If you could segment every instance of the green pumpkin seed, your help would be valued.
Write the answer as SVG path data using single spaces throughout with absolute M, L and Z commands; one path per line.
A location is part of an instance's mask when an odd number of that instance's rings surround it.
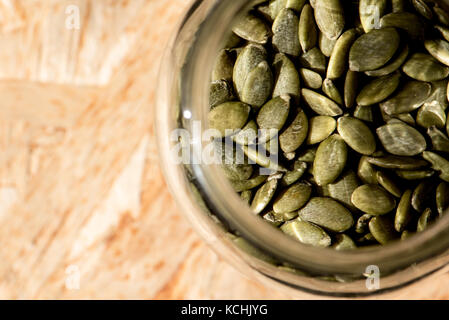
M 274 98 L 266 103 L 260 110 L 258 114 L 256 119 L 259 129 L 263 130 L 259 136 L 259 143 L 262 143 L 271 140 L 283 127 L 287 120 L 290 108 L 290 96 L 283 96 Z
M 305 207 L 299 210 L 298 214 L 301 219 L 317 225 L 327 230 L 335 232 L 343 232 L 349 229 L 353 225 L 354 221 L 351 212 L 336 201 L 329 198 L 315 197 L 309 201 Z
M 333 248 L 338 251 L 356 249 L 357 247 L 353 240 L 347 235 L 345 234 L 337 234 L 335 237 L 335 241 L 331 248 Z
M 307 169 L 307 163 L 299 160 L 296 160 L 292 171 L 287 171 L 282 178 L 281 181 L 282 186 L 289 186 L 296 182 L 303 176 Z
M 340 178 L 333 183 L 327 185 L 327 189 L 330 197 L 340 202 L 346 206 L 346 207 L 355 211 L 356 207 L 352 204 L 351 199 L 352 194 L 360 185 L 356 175 L 353 171 L 350 170 L 342 174 Z
M 307 52 L 302 54 L 299 60 L 302 66 L 306 68 L 312 69 L 312 70 L 321 74 L 324 74 L 326 70 L 327 64 L 326 58 L 323 54 L 319 49 L 315 47 Z
M 326 139 L 336 130 L 337 123 L 333 117 L 327 116 L 318 116 L 310 119 L 309 124 L 309 133 L 307 139 L 307 144 L 310 145 L 322 142 Z
M 229 50 L 223 49 L 219 54 L 216 60 L 212 73 L 212 82 L 217 81 L 223 80 L 232 81 L 234 64 L 235 60 Z
M 419 53 L 415 53 L 409 58 L 402 68 L 403 72 L 412 78 L 421 81 L 436 81 L 444 79 L 449 76 L 449 68 L 441 64 L 434 58 L 431 55 Z
M 314 8 L 315 10 L 315 19 L 318 26 L 321 32 L 326 35 L 326 37 L 333 40 L 338 38 L 342 34 L 345 24 L 344 10 L 340 0 L 316 0 Z
M 412 3 L 415 9 L 420 15 L 429 20 L 431 20 L 433 16 L 433 12 L 432 11 L 423 0 L 412 0 Z
M 449 27 L 441 26 L 437 26 L 439 25 L 435 26 L 435 28 L 446 41 L 449 41 Z
M 407 240 L 408 239 L 414 235 L 414 233 L 410 231 L 406 230 L 402 232 L 401 237 L 401 241 Z
M 235 180 L 245 180 L 250 178 L 253 172 L 253 166 L 249 164 L 223 164 L 222 166 L 224 170 L 224 173 L 228 179 Z
M 318 41 L 319 47 L 321 51 L 326 57 L 330 57 L 337 41 L 337 38 L 336 40 L 332 40 L 328 38 L 321 32 L 319 32 Z
M 447 66 L 449 66 L 449 42 L 441 39 L 438 39 L 434 40 L 426 40 L 424 44 L 428 52 L 436 59 L 443 64 Z
M 405 0 L 392 0 L 392 12 L 396 13 L 399 12 L 403 12 L 405 9 Z
M 367 158 L 368 162 L 376 166 L 388 169 L 395 169 L 412 170 L 419 169 L 428 165 L 428 162 L 421 160 L 409 157 L 389 156 L 383 157 L 371 157 Z
M 242 129 L 242 130 L 232 137 L 235 142 L 242 145 L 247 145 L 252 144 L 256 141 L 257 137 L 258 129 L 256 122 L 254 120 L 250 120 Z
M 281 96 L 289 95 L 298 99 L 300 95 L 300 80 L 299 75 L 294 64 L 288 57 L 283 54 L 276 54 L 273 65 L 274 73 L 274 79 L 273 98 Z
M 363 155 L 360 159 L 357 172 L 358 177 L 359 177 L 364 184 L 376 184 L 377 182 L 376 170 L 374 169 L 372 165 L 368 160 L 369 158 Z
M 313 163 L 316 157 L 317 147 L 313 147 L 305 150 L 298 156 L 298 160 L 311 164 Z
M 278 179 L 272 179 L 267 182 L 261 187 L 258 189 L 251 204 L 251 210 L 256 214 L 258 214 L 262 212 L 272 199 L 277 188 L 278 183 Z
M 272 26 L 273 36 L 272 42 L 274 47 L 281 53 L 288 54 L 294 56 L 299 56 L 301 47 L 299 41 L 299 37 L 298 33 L 299 29 L 299 20 L 293 10 L 289 9 L 283 9 L 277 16 Z
M 323 83 L 322 88 L 323 92 L 332 100 L 340 105 L 343 105 L 343 99 L 338 89 L 333 81 L 329 79 L 325 79 Z
M 396 94 L 386 101 L 380 105 L 384 112 L 389 115 L 405 113 L 410 112 L 422 106 L 429 97 L 431 93 L 431 85 L 428 83 L 417 81 L 410 81 L 405 84 Z
M 288 222 L 281 226 L 281 230 L 286 234 L 293 237 L 297 240 L 305 244 L 320 247 L 327 247 L 331 245 L 331 239 L 329 235 L 321 228 L 317 226 L 306 221 L 296 219 L 296 220 Z
M 356 224 L 355 231 L 360 234 L 364 233 L 368 230 L 368 226 L 369 222 L 374 216 L 369 214 L 364 214 L 357 220 Z
M 392 176 L 385 172 L 379 171 L 377 171 L 376 175 L 378 183 L 381 186 L 391 194 L 396 197 L 401 197 L 402 193 L 401 189 L 400 188 L 395 180 Z
M 246 104 L 239 102 L 227 102 L 213 108 L 208 115 L 209 124 L 210 128 L 217 130 L 218 137 L 224 137 L 232 134 L 237 130 L 242 128 L 246 124 L 249 114 L 251 108 Z
M 435 127 L 430 127 L 427 132 L 427 133 L 430 138 L 432 142 L 432 146 L 434 151 L 440 151 L 449 153 L 449 140 L 447 136 L 442 132 Z
M 447 182 L 449 182 L 449 161 L 435 153 L 427 151 L 423 152 L 423 158 L 431 163 L 432 167 L 435 171 L 439 172 L 439 177 L 443 180 Z
M 380 216 L 372 218 L 369 224 L 369 228 L 370 232 L 373 236 L 380 244 L 384 245 L 388 243 L 397 239 L 398 235 L 394 229 L 393 223 L 391 222 L 389 218 L 385 217 L 378 217 Z
M 443 81 L 432 82 L 432 88 L 431 93 L 429 97 L 426 101 L 426 103 L 435 103 L 439 104 L 442 109 L 446 110 L 449 104 L 449 102 L 447 96 L 447 87 L 449 82 L 447 80 L 443 80 Z
M 373 122 L 373 116 L 372 107 L 370 106 L 360 106 L 360 105 L 356 107 L 353 114 L 355 118 L 368 122 Z
M 449 184 L 445 182 L 441 182 L 438 186 L 436 190 L 436 205 L 438 213 L 440 217 L 444 215 L 446 211 L 449 207 Z
M 271 35 L 270 29 L 266 23 L 261 19 L 251 14 L 247 14 L 247 15 L 237 21 L 232 30 L 236 34 L 240 37 L 246 40 L 256 43 L 261 44 L 265 44 Z
M 430 103 L 426 103 L 419 109 L 416 117 L 416 121 L 418 125 L 427 129 L 433 126 L 440 128 L 444 128 L 446 123 L 446 115 L 444 110 L 441 106 L 436 100 Z
M 382 28 L 384 29 L 373 30 L 359 37 L 352 46 L 349 53 L 349 66 L 351 70 L 361 72 L 366 71 L 375 70 L 385 65 L 393 57 L 399 46 L 400 40 L 399 33 L 393 28 Z
M 391 13 L 383 16 L 380 21 L 380 27 L 385 28 L 392 27 L 400 29 L 404 31 L 413 39 L 420 39 L 424 38 L 424 26 L 420 18 L 416 15 L 412 13 L 406 12 L 398 12 L 396 13 Z
M 361 23 L 366 34 L 373 29 L 378 29 L 381 16 L 383 15 L 387 7 L 387 0 L 360 0 L 359 5 L 359 12 Z
M 344 97 L 345 105 L 347 108 L 351 108 L 354 104 L 356 99 L 357 94 L 358 82 L 358 73 L 353 71 L 349 70 L 346 74 L 344 86 Z
M 282 150 L 286 153 L 294 152 L 296 150 L 301 146 L 307 137 L 309 129 L 308 120 L 306 115 L 302 109 L 298 109 L 298 113 L 293 121 L 282 133 L 279 137 L 280 146 Z
M 312 192 L 312 186 L 308 183 L 298 182 L 291 186 L 287 189 L 282 192 L 273 203 L 273 209 L 275 213 L 287 213 L 291 212 L 296 211 L 305 205 L 308 201 L 310 197 Z
M 297 212 L 281 213 L 280 214 L 273 212 L 275 211 L 270 211 L 262 216 L 264 219 L 277 226 L 279 226 L 283 224 L 283 223 L 294 219 L 298 216 Z
M 271 95 L 271 91 L 273 87 L 273 76 L 269 66 L 267 62 L 263 61 L 255 68 L 249 73 L 244 86 L 241 93 L 240 100 L 243 102 L 256 107 L 259 107 L 263 105 Z
M 383 67 L 376 70 L 370 71 L 366 71 L 365 74 L 371 77 L 378 77 L 387 75 L 392 73 L 399 69 L 403 64 L 407 58 L 409 53 L 409 49 L 408 45 L 404 45 L 402 49 L 398 51 L 398 54 L 394 57 L 392 58 L 390 62 Z
M 440 23 L 446 26 L 449 26 L 449 14 L 443 9 L 436 6 L 434 8 L 433 6 L 433 11 L 439 23 Z
M 291 9 L 297 12 L 301 12 L 302 9 L 306 2 L 306 0 L 271 0 L 269 4 L 271 15 L 272 20 L 274 20 L 281 11 L 282 9 L 286 8 Z
M 381 102 L 389 97 L 398 88 L 400 81 L 401 76 L 399 72 L 397 72 L 392 74 L 381 77 L 375 79 L 370 82 L 362 89 L 357 97 L 357 104 L 363 106 L 368 106 L 376 104 Z
M 425 138 L 423 137 L 421 133 L 412 127 L 402 122 L 394 123 L 390 122 L 376 130 L 378 136 L 385 149 L 391 154 L 401 156 L 411 156 L 418 155 L 426 149 L 427 145 Z
M 370 232 L 361 237 L 362 238 L 357 239 L 358 244 L 362 245 L 371 244 L 372 244 L 377 241 L 371 233 Z
M 363 185 L 359 187 L 352 193 L 351 200 L 354 206 L 365 213 L 376 215 L 382 215 L 388 213 L 394 209 L 396 203 L 393 197 L 382 188 L 377 185 Z
M 338 134 L 334 134 L 322 142 L 318 147 L 313 166 L 313 171 L 316 182 L 319 186 L 327 185 L 335 181 L 344 169 L 347 161 L 347 147 L 343 139 Z
M 302 89 L 302 96 L 307 105 L 315 112 L 320 115 L 327 116 L 336 116 L 344 114 L 339 106 L 335 102 L 324 96 L 311 90 L 307 89 Z
M 244 48 L 238 56 L 233 70 L 233 78 L 234 86 L 238 95 L 240 96 L 242 92 L 244 86 L 246 82 L 247 77 L 250 72 L 262 62 L 266 60 L 267 56 L 267 52 L 263 46 L 255 44 L 249 44 Z
M 234 95 L 232 87 L 227 80 L 219 80 L 217 81 L 212 82 L 210 89 L 210 94 L 209 101 L 210 107 L 211 109 L 220 104 L 231 101 L 235 98 Z
M 240 195 L 241 199 L 247 204 L 250 205 L 252 198 L 253 194 L 251 190 L 245 190 L 247 191 L 242 191 Z
M 434 194 L 435 188 L 434 181 L 430 180 L 424 180 L 415 188 L 412 194 L 411 200 L 411 204 L 414 209 L 419 212 L 422 212 L 425 208 L 428 203 L 431 199 L 432 194 Z
M 412 214 L 411 197 L 412 199 L 412 190 L 406 190 L 402 195 L 396 211 L 395 220 L 394 224 L 396 232 L 403 232 L 412 219 L 413 215 Z
M 403 179 L 408 180 L 420 180 L 428 178 L 433 176 L 435 173 L 433 170 L 429 169 L 425 170 L 400 170 L 396 171 L 397 176 Z
M 340 135 L 347 144 L 358 153 L 366 155 L 370 155 L 376 151 L 376 143 L 375 138 L 368 126 L 361 121 L 355 118 L 349 117 L 342 117 L 338 119 L 337 131 Z
M 265 154 L 268 152 L 262 152 L 264 151 L 260 148 L 256 149 L 252 147 L 248 146 L 242 146 L 242 149 L 246 156 L 256 164 L 257 164 L 262 167 L 276 171 L 280 171 L 283 172 L 287 171 L 283 166 L 278 163 L 277 159 L 273 159 L 267 155 Z
M 327 73 L 327 78 L 333 80 L 340 78 L 343 75 L 347 68 L 347 62 L 349 51 L 356 38 L 357 34 L 356 29 L 350 29 L 341 35 L 338 39 L 331 54 L 328 66 Z
M 306 87 L 313 89 L 318 89 L 322 87 L 323 80 L 320 74 L 314 71 L 305 68 L 301 68 L 299 72 L 303 80 Z
M 427 229 L 427 228 L 432 221 L 433 219 L 433 214 L 431 209 L 430 208 L 426 208 L 420 217 L 417 224 L 417 232 L 422 232 Z
M 266 181 L 268 177 L 263 175 L 259 175 L 251 179 L 245 180 L 229 180 L 233 188 L 236 192 L 240 192 L 253 189 L 257 187 Z
M 299 23 L 299 39 L 303 52 L 306 52 L 316 46 L 317 40 L 317 28 L 315 23 L 314 14 L 312 7 L 307 3 L 303 8 L 301 12 Z

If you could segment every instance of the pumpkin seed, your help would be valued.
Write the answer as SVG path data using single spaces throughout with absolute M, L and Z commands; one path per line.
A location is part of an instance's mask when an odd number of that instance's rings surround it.
M 274 21 L 272 28 L 273 34 L 272 42 L 274 47 L 281 53 L 288 54 L 294 56 L 299 56 L 301 47 L 299 41 L 299 37 L 298 33 L 299 29 L 299 20 L 293 10 L 289 9 L 282 9 Z
M 335 237 L 335 241 L 333 245 L 332 246 L 335 250 L 340 251 L 345 250 L 349 250 L 356 249 L 357 247 L 353 240 L 347 235 L 345 234 L 337 234 Z
M 284 186 L 289 186 L 296 182 L 303 176 L 307 169 L 307 163 L 299 160 L 296 160 L 292 171 L 287 171 L 284 175 L 281 180 L 281 184 Z
M 299 210 L 298 214 L 301 219 L 317 225 L 327 230 L 334 232 L 343 232 L 349 229 L 353 225 L 354 221 L 351 213 L 342 205 L 336 201 L 329 198 L 319 197 L 314 197 L 308 202 L 306 206 Z
M 309 131 L 306 143 L 307 142 L 308 145 L 312 145 L 323 141 L 329 137 L 336 129 L 337 123 L 333 117 L 327 116 L 318 116 L 310 119 L 309 124 Z
M 352 204 L 351 200 L 351 196 L 355 189 L 359 188 L 359 183 L 356 175 L 353 171 L 349 170 L 333 183 L 327 185 L 328 192 L 330 197 L 340 202 L 346 206 L 346 207 L 355 211 L 356 207 Z
M 298 99 L 300 95 L 300 80 L 299 75 L 294 64 L 286 55 L 282 54 L 276 54 L 273 65 L 274 73 L 274 79 L 273 98 L 281 96 L 289 95 Z
M 311 69 L 321 74 L 324 74 L 326 70 L 327 64 L 326 58 L 320 50 L 316 47 L 313 48 L 307 52 L 302 54 L 299 59 L 300 62 L 303 67 Z
M 418 125 L 427 129 L 433 126 L 440 128 L 444 128 L 446 123 L 446 115 L 444 110 L 441 106 L 436 100 L 430 103 L 426 103 L 419 109 L 416 117 L 416 121 Z
M 258 149 L 248 146 L 242 146 L 242 149 L 246 156 L 256 164 L 257 164 L 262 167 L 276 171 L 280 171 L 282 172 L 287 171 L 284 167 L 277 162 L 278 159 L 271 159 L 273 158 L 268 156 L 267 157 L 266 152 L 262 152 L 262 151 L 259 147 Z
M 393 28 L 382 28 L 384 29 L 373 30 L 359 37 L 352 46 L 349 53 L 349 66 L 352 71 L 357 71 L 361 72 L 366 71 L 375 70 L 385 65 L 393 57 L 399 46 L 400 40 L 399 33 Z
M 347 108 L 351 108 L 354 104 L 356 99 L 357 94 L 358 82 L 358 73 L 350 70 L 346 73 L 344 88 L 344 97 L 345 105 Z
M 323 83 L 322 88 L 323 92 L 331 99 L 340 105 L 344 104 L 343 103 L 343 99 L 338 89 L 333 81 L 329 79 L 325 79 Z
M 272 199 L 277 188 L 278 180 L 276 179 L 272 179 L 267 182 L 261 187 L 258 189 L 251 204 L 251 210 L 256 214 L 257 214 L 261 213 Z
M 405 0 L 392 0 L 392 12 L 403 12 L 405 9 Z
M 378 29 L 381 16 L 383 15 L 387 7 L 387 0 L 360 0 L 359 7 L 359 13 L 362 25 L 365 32 L 366 33 L 374 29 Z
M 321 228 L 309 222 L 296 219 L 296 220 L 288 222 L 281 226 L 281 230 L 288 235 L 293 237 L 297 240 L 305 244 L 311 245 L 319 247 L 327 247 L 331 245 L 331 239 L 329 235 Z
M 432 211 L 430 208 L 426 208 L 420 217 L 418 221 L 417 228 L 417 232 L 423 232 L 429 225 L 432 221 L 433 217 Z
M 429 20 L 431 20 L 433 16 L 433 12 L 432 11 L 423 0 L 412 0 L 412 3 L 415 9 L 420 15 Z
M 308 201 L 310 197 L 312 192 L 312 188 L 310 184 L 301 182 L 298 182 L 291 186 L 287 189 L 282 192 L 273 203 L 273 211 L 276 213 L 287 213 L 291 212 L 296 211 L 305 205 Z
M 369 228 L 370 232 L 373 236 L 380 244 L 384 245 L 388 243 L 397 239 L 398 235 L 394 229 L 393 224 L 388 217 L 377 216 L 377 217 L 372 218 L 369 224 Z
M 345 24 L 344 10 L 340 0 L 317 0 L 314 7 L 315 11 L 315 19 L 318 26 L 321 32 L 327 36 L 328 38 L 333 40 L 338 38 L 342 34 Z
M 318 89 L 322 87 L 323 80 L 320 74 L 314 71 L 305 68 L 301 68 L 299 72 L 303 80 L 306 87 L 313 89 Z
M 449 68 L 441 64 L 434 58 L 431 55 L 419 53 L 415 53 L 409 58 L 402 68 L 403 72 L 412 78 L 421 81 L 436 81 L 444 79 L 449 76 Z
M 250 120 L 242 129 L 242 130 L 232 137 L 234 141 L 238 143 L 238 144 L 245 145 L 253 144 L 257 138 L 257 136 L 258 128 L 256 123 L 254 120 Z
M 357 172 L 358 177 L 359 177 L 364 184 L 376 184 L 377 182 L 376 170 L 373 167 L 366 156 L 362 156 L 360 159 Z
M 423 151 L 423 158 L 431 163 L 432 168 L 436 171 L 439 172 L 439 177 L 443 180 L 447 182 L 449 182 L 449 161 L 435 153 L 429 151 L 425 151 L 424 153 Z
M 433 150 L 438 151 L 446 152 L 449 153 L 449 140 L 447 136 L 442 132 L 435 127 L 434 126 L 429 128 L 427 132 L 429 137 L 430 137 L 432 142 Z
M 211 109 L 220 104 L 234 100 L 234 95 L 232 87 L 226 80 L 220 80 L 212 82 L 210 90 L 209 104 Z
M 338 39 L 333 49 L 329 62 L 327 72 L 327 78 L 334 80 L 340 78 L 344 73 L 347 67 L 347 62 L 349 51 L 356 38 L 357 34 L 355 29 L 350 29 L 341 35 Z
M 373 165 L 388 169 L 395 169 L 412 170 L 419 169 L 428 165 L 428 162 L 421 160 L 409 157 L 389 156 L 383 157 L 370 157 L 366 160 Z
M 306 52 L 316 46 L 317 40 L 317 28 L 315 23 L 314 14 L 312 7 L 307 3 L 303 8 L 301 12 L 299 23 L 299 39 L 303 52 Z
M 271 15 L 272 20 L 274 20 L 280 12 L 282 9 L 286 8 L 291 9 L 297 12 L 301 12 L 302 9 L 306 2 L 306 0 L 271 0 L 269 4 Z
M 252 198 L 252 196 L 253 194 L 251 190 L 245 190 L 247 191 L 242 191 L 240 195 L 242 200 L 247 204 L 250 205 Z
M 366 125 L 360 120 L 348 116 L 339 118 L 337 128 L 338 132 L 343 139 L 346 143 L 348 145 L 358 153 L 366 155 L 370 155 L 376 151 L 376 142 L 374 136 L 368 126 Z
M 336 116 L 344 114 L 339 106 L 335 102 L 324 96 L 311 90 L 307 89 L 302 89 L 302 96 L 307 105 L 315 112 L 320 115 L 327 116 Z
M 322 142 L 318 147 L 313 165 L 313 171 L 316 182 L 319 186 L 322 186 L 334 182 L 344 169 L 347 161 L 347 147 L 343 139 L 338 134 L 334 134 Z
M 438 186 L 436 190 L 436 205 L 438 213 L 440 217 L 444 215 L 446 211 L 449 207 L 449 184 L 445 182 L 441 182 Z
M 433 176 L 435 173 L 433 170 L 429 169 L 425 170 L 397 170 L 396 172 L 397 176 L 403 179 L 408 180 L 420 180 L 428 178 Z
M 233 76 L 234 60 L 229 50 L 223 49 L 219 54 L 216 60 L 212 73 L 212 82 L 217 81 L 223 80 L 232 81 Z
M 359 187 L 352 193 L 351 200 L 354 206 L 365 213 L 376 215 L 382 215 L 388 213 L 394 209 L 396 203 L 393 197 L 382 188 L 377 185 L 363 185 Z
M 401 240 L 403 241 L 410 238 L 410 237 L 414 235 L 414 233 L 410 231 L 406 230 L 404 230 L 401 235 Z
M 428 202 L 429 202 L 434 191 L 434 182 L 431 180 L 424 180 L 414 189 L 411 200 L 411 204 L 414 209 L 419 212 L 422 212 L 425 208 Z
M 404 123 L 400 122 L 394 123 L 391 122 L 377 129 L 377 134 L 385 149 L 391 154 L 401 156 L 411 156 L 418 155 L 426 149 L 427 145 L 425 138 L 421 134 L 421 133 L 412 127 Z
M 406 190 L 402 195 L 396 211 L 395 220 L 394 224 L 396 232 L 403 232 L 412 219 L 413 215 L 412 214 L 411 197 L 412 199 L 412 190 Z
M 396 94 L 386 101 L 380 104 L 383 111 L 389 115 L 405 113 L 410 112 L 422 106 L 429 97 L 431 93 L 431 85 L 428 83 L 417 81 L 410 81 L 405 84 Z
M 242 92 L 244 86 L 246 82 L 247 77 L 250 72 L 262 62 L 266 60 L 267 56 L 267 52 L 263 46 L 255 44 L 248 44 L 241 52 L 238 56 L 233 70 L 233 78 L 234 86 L 238 95 L 240 96 Z
M 240 98 L 241 101 L 250 105 L 257 107 L 259 107 L 263 105 L 271 95 L 271 91 L 273 86 L 273 76 L 269 66 L 267 62 L 263 61 L 257 66 L 249 73 L 242 91 Z
M 398 88 L 400 81 L 401 74 L 398 72 L 392 74 L 377 78 L 371 81 L 362 89 L 357 97 L 357 104 L 363 106 L 368 106 L 376 104 L 381 102 L 389 97 Z
M 237 21 L 232 30 L 236 34 L 240 37 L 244 39 L 255 43 L 264 44 L 266 43 L 271 34 L 270 30 L 267 24 L 261 19 L 251 14 L 247 14 L 247 15 Z
M 441 39 L 436 39 L 434 40 L 426 40 L 424 44 L 425 47 L 430 54 L 436 59 L 443 64 L 447 66 L 449 66 L 449 42 Z
M 355 109 L 353 114 L 355 118 L 368 122 L 373 122 L 373 114 L 371 106 L 362 106 L 358 105 Z
M 446 41 L 449 41 L 449 28 L 444 26 L 437 26 L 439 25 L 435 26 L 435 28 Z
M 383 16 L 380 21 L 380 27 L 385 28 L 392 27 L 400 29 L 404 31 L 413 39 L 424 39 L 424 26 L 420 18 L 416 15 L 412 13 L 408 12 L 394 12 Z
M 259 136 L 259 143 L 262 143 L 271 140 L 283 127 L 287 120 L 290 108 L 290 96 L 283 96 L 274 98 L 266 103 L 260 110 L 258 114 L 256 119 L 259 129 L 263 130 Z
M 257 187 L 266 181 L 268 177 L 263 175 L 259 175 L 251 179 L 245 180 L 229 180 L 233 188 L 236 192 L 240 192 L 253 189 Z
M 370 214 L 363 214 L 357 221 L 355 231 L 360 234 L 364 233 L 367 231 L 369 222 L 374 216 Z
M 371 77 L 378 77 L 387 75 L 392 73 L 399 69 L 403 64 L 407 58 L 409 53 L 409 49 L 408 45 L 404 45 L 402 49 L 397 52 L 400 52 L 396 55 L 397 56 L 392 58 L 390 62 L 381 68 L 371 71 L 366 71 L 365 74 Z
M 318 41 L 319 47 L 321 51 L 326 57 L 330 57 L 332 53 L 334 47 L 336 43 L 337 39 L 333 40 L 332 40 L 328 38 L 321 32 L 319 32 Z
M 282 133 L 279 137 L 280 146 L 283 151 L 287 153 L 292 152 L 298 149 L 303 143 L 307 137 L 309 129 L 308 121 L 307 117 L 302 109 L 299 109 L 296 117 L 293 121 Z
M 402 193 L 400 188 L 395 180 L 392 176 L 385 172 L 379 171 L 377 171 L 376 175 L 378 183 L 381 186 L 391 194 L 396 197 L 401 197 Z
M 439 23 L 440 23 L 446 26 L 449 26 L 449 14 L 444 10 L 443 9 L 436 6 L 432 8 L 435 15 Z
M 218 137 L 224 137 L 233 134 L 237 130 L 242 128 L 246 124 L 249 114 L 250 110 L 250 106 L 246 104 L 239 102 L 227 102 L 213 108 L 210 112 L 208 116 L 209 124 L 211 128 L 217 130 Z

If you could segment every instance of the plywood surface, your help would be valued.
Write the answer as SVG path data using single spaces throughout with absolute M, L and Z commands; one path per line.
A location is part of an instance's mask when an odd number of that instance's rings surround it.
M 168 192 L 159 167 L 152 120 L 159 62 L 167 40 L 188 5 L 188 0 L 0 0 L 0 244 L 0 298 L 77 299 L 239 299 L 290 298 L 288 294 L 247 279 L 215 255 L 192 230 Z M 396 297 L 423 298 L 449 298 L 449 276 L 443 275 L 416 285 Z M 74 29 L 70 18 L 79 9 L 80 26 Z

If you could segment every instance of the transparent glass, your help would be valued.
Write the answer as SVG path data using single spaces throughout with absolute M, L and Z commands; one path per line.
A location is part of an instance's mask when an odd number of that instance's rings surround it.
M 237 17 L 255 3 L 248 0 L 197 0 L 192 3 L 168 47 L 161 67 L 156 122 L 159 149 L 162 165 L 168 185 L 180 207 L 196 229 L 215 251 L 247 274 L 286 290 L 291 294 L 305 292 L 317 295 L 344 297 L 361 297 L 384 294 L 404 287 L 438 271 L 445 272 L 449 259 L 449 214 L 426 231 L 403 242 L 399 241 L 384 247 L 375 247 L 343 252 L 307 246 L 295 241 L 250 212 L 230 186 L 218 165 L 201 163 L 200 158 L 204 148 L 193 141 L 190 164 L 176 163 L 173 151 L 178 147 L 178 140 L 174 139 L 176 129 L 183 128 L 193 136 L 196 129 L 194 121 L 200 121 L 202 128 L 206 130 L 211 68 L 224 40 L 229 34 L 230 27 Z M 380 288 L 367 285 L 367 266 L 374 266 L 380 270 Z M 443 1 L 442 5 L 447 5 L 447 1 Z

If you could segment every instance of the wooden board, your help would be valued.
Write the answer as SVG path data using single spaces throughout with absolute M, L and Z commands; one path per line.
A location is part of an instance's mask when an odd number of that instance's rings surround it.
M 166 187 L 159 168 L 152 120 L 159 63 L 167 40 L 179 21 L 189 1 L 177 0 L 0 0 L 0 147 L 0 269 L 0 298 L 55 299 L 265 299 L 292 298 L 290 294 L 246 278 L 215 255 L 193 231 L 176 206 Z M 449 276 L 444 275 L 430 279 L 392 297 L 447 299 L 449 295 Z M 80 28 L 73 30 L 70 18 L 79 8 Z M 300 294 L 294 298 L 310 298 Z

